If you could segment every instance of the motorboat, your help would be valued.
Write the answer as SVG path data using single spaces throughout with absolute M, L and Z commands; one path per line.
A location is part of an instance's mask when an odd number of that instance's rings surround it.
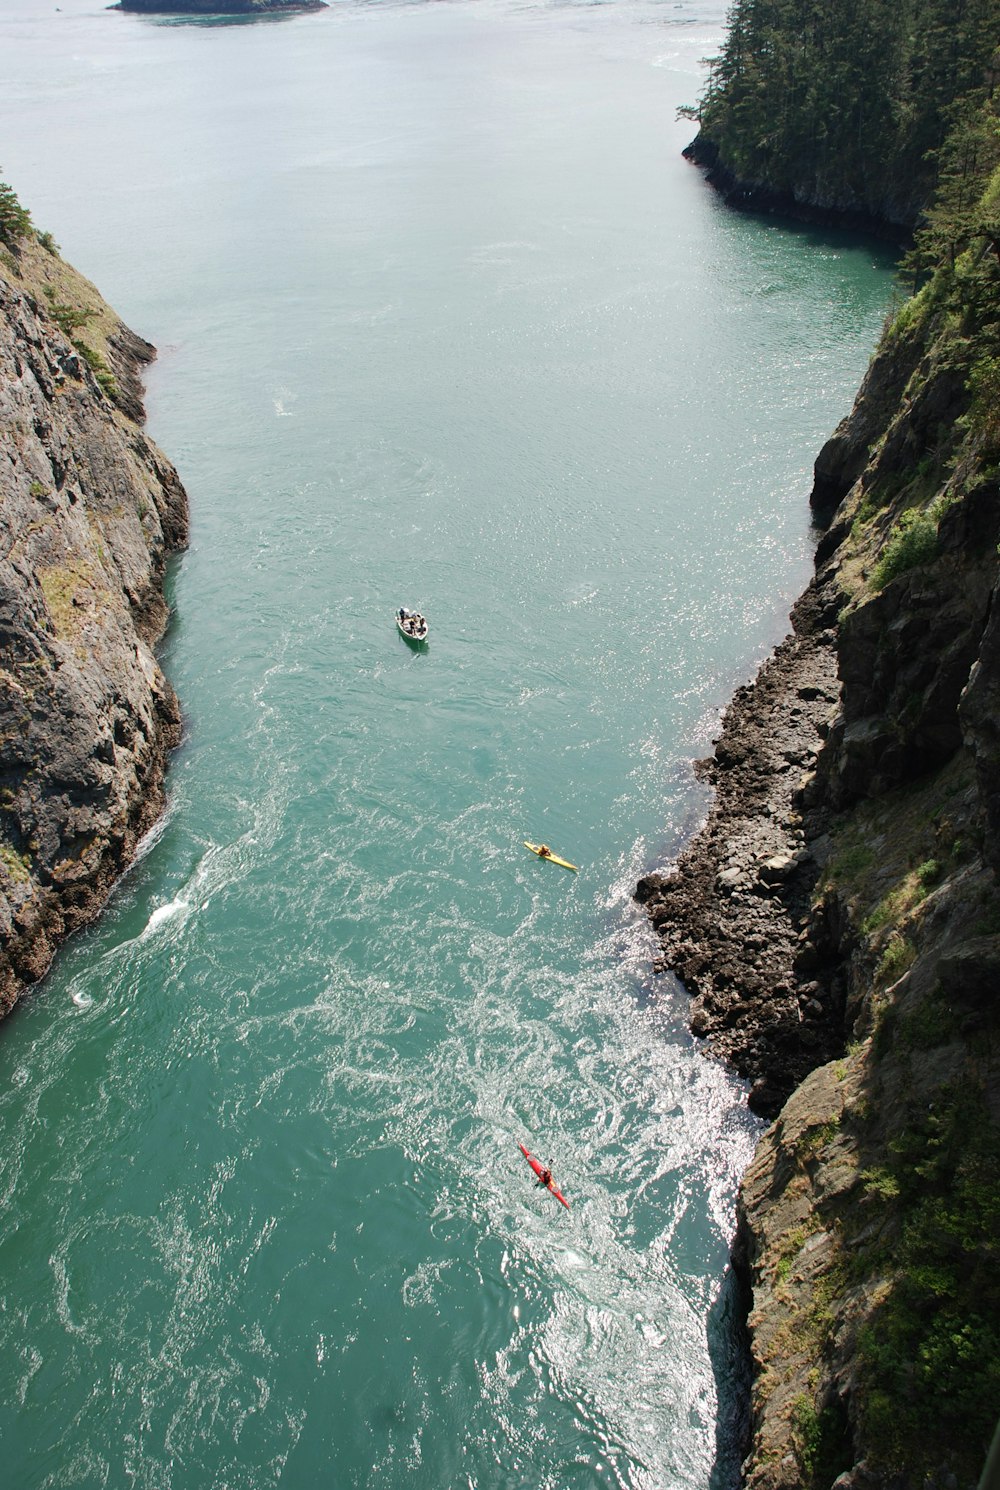
M 405 607 L 400 607 L 395 617 L 398 630 L 405 640 L 414 644 L 418 644 L 427 642 L 429 634 L 428 622 L 419 612 L 412 611 Z

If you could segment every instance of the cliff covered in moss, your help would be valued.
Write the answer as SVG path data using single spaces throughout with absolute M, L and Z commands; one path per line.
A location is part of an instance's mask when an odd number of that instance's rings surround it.
M 26 984 L 43 975 L 61 938 L 93 918 L 162 806 L 164 758 L 181 734 L 177 701 L 153 653 L 169 615 L 162 586 L 168 555 L 187 541 L 187 499 L 174 469 L 141 428 L 140 372 L 154 350 L 121 324 L 93 287 L 62 261 L 48 235 L 37 236 L 8 188 L 0 188 L 0 782 L 0 1014 L 8 1012 Z
M 817 457 L 812 503 L 822 529 L 813 581 L 792 613 L 793 632 L 728 710 L 714 756 L 699 768 L 716 786 L 709 822 L 678 861 L 647 877 L 638 889 L 662 941 L 661 969 L 675 971 L 692 997 L 692 1028 L 751 1080 L 751 1106 L 773 1119 L 741 1187 L 734 1263 L 746 1286 L 754 1374 L 745 1482 L 758 1490 L 974 1490 L 986 1459 L 1000 1404 L 1000 600 L 1000 128 L 989 89 L 970 114 L 963 109 L 931 164 L 936 184 L 904 271 L 921 288 L 890 318 L 854 408 Z M 876 23 L 883 8 L 864 4 L 844 14 Z

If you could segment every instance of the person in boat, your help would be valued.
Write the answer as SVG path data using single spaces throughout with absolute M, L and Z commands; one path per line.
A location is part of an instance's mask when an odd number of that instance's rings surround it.
M 538 1175 L 538 1185 L 544 1188 L 549 1188 L 552 1184 L 552 1174 L 550 1168 L 543 1168 Z
M 543 843 L 538 846 L 537 852 L 539 857 L 551 857 L 552 852 L 548 845 Z

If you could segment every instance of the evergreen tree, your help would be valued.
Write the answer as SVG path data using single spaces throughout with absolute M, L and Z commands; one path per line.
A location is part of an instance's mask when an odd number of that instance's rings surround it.
M 995 0 L 734 0 L 723 52 L 711 61 L 708 81 L 694 116 L 701 122 L 695 154 L 714 156 L 739 181 L 834 211 L 860 212 L 903 226 L 913 226 L 935 187 L 939 154 L 962 108 L 970 115 L 992 94 L 1000 69 L 1000 7 Z
M 31 221 L 30 214 L 20 203 L 14 191 L 7 183 L 0 181 L 0 241 L 12 248 L 16 248 L 18 244 L 31 230 Z

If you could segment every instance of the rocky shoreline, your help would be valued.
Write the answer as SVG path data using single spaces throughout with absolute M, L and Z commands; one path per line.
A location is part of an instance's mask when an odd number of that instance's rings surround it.
M 684 158 L 703 169 L 707 181 L 733 210 L 761 215 L 769 215 L 818 227 L 824 227 L 877 239 L 903 247 L 912 241 L 913 225 L 912 216 L 903 211 L 895 217 L 866 210 L 860 203 L 850 208 L 838 202 L 827 202 L 776 189 L 765 182 L 744 181 L 726 166 L 715 143 L 699 134 L 682 152 Z
M 715 788 L 707 823 L 670 870 L 645 876 L 637 885 L 636 898 L 645 904 L 663 949 L 655 970 L 673 970 L 692 997 L 691 1030 L 752 1083 L 749 1106 L 762 1115 L 773 1117 L 795 1086 L 818 1064 L 838 1052 L 843 1040 L 843 989 L 800 974 L 812 956 L 806 930 L 813 891 L 827 850 L 821 813 L 804 809 L 803 797 L 839 695 L 835 642 L 838 599 L 830 587 L 814 581 L 792 611 L 793 630 L 762 667 L 754 683 L 739 688 L 726 712 L 713 756 L 696 764 L 697 774 Z
M 32 235 L 0 254 L 0 574 L 0 1017 L 9 1012 L 26 986 L 44 975 L 61 940 L 94 918 L 163 806 L 165 762 L 181 735 L 180 706 L 153 653 L 169 619 L 164 587 L 168 557 L 187 543 L 188 501 L 174 468 L 142 430 L 141 370 L 154 354 L 152 347 L 125 327 L 88 283 Z

